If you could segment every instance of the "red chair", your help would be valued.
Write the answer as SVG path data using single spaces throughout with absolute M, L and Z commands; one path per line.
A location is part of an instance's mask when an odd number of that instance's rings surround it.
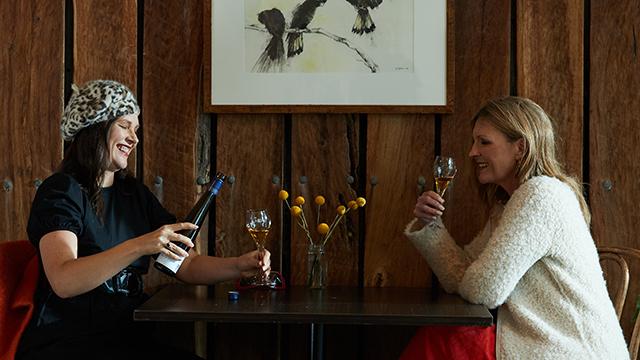
M 36 254 L 36 250 L 30 242 L 25 240 L 16 241 L 0 241 L 0 360 L 13 360 L 20 337 L 32 315 L 34 305 L 33 296 L 37 285 L 39 269 L 39 261 Z

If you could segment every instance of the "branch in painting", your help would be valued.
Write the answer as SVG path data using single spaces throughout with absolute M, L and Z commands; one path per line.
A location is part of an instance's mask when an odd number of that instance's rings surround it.
M 361 58 L 363 63 L 369 68 L 372 73 L 377 73 L 379 66 L 363 52 L 353 45 L 350 41 L 343 37 L 327 32 L 321 28 L 313 28 L 311 29 L 288 29 L 284 31 L 287 33 L 305 33 L 318 34 L 327 37 L 336 42 L 346 46 L 353 51 Z M 269 32 L 264 28 L 257 25 L 246 25 L 245 29 L 258 31 L 265 32 Z

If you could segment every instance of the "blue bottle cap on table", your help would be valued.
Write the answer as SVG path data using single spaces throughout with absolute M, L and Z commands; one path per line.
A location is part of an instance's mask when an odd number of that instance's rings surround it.
M 237 291 L 228 291 L 228 300 L 231 301 L 237 301 L 239 298 L 239 292 Z

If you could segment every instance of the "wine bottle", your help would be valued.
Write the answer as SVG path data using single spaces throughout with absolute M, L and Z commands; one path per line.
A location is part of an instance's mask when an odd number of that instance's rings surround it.
M 187 237 L 194 243 L 201 226 L 203 223 L 213 199 L 218 193 L 225 179 L 225 174 L 218 172 L 214 181 L 206 192 L 200 198 L 183 221 L 190 222 L 198 226 L 197 229 L 182 230 L 179 233 Z M 156 260 L 154 265 L 157 269 L 170 276 L 175 276 L 185 258 L 176 260 L 162 253 L 160 253 Z M 188 252 L 189 246 L 181 242 L 172 242 L 172 243 Z

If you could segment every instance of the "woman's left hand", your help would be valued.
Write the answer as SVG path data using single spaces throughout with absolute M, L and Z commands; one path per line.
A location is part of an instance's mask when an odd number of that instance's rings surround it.
M 269 275 L 271 269 L 270 252 L 265 249 L 263 253 L 257 250 L 252 251 L 248 253 L 242 255 L 237 258 L 237 267 L 242 277 L 248 277 L 253 276 L 260 272 L 261 270 L 265 272 L 266 275 Z

